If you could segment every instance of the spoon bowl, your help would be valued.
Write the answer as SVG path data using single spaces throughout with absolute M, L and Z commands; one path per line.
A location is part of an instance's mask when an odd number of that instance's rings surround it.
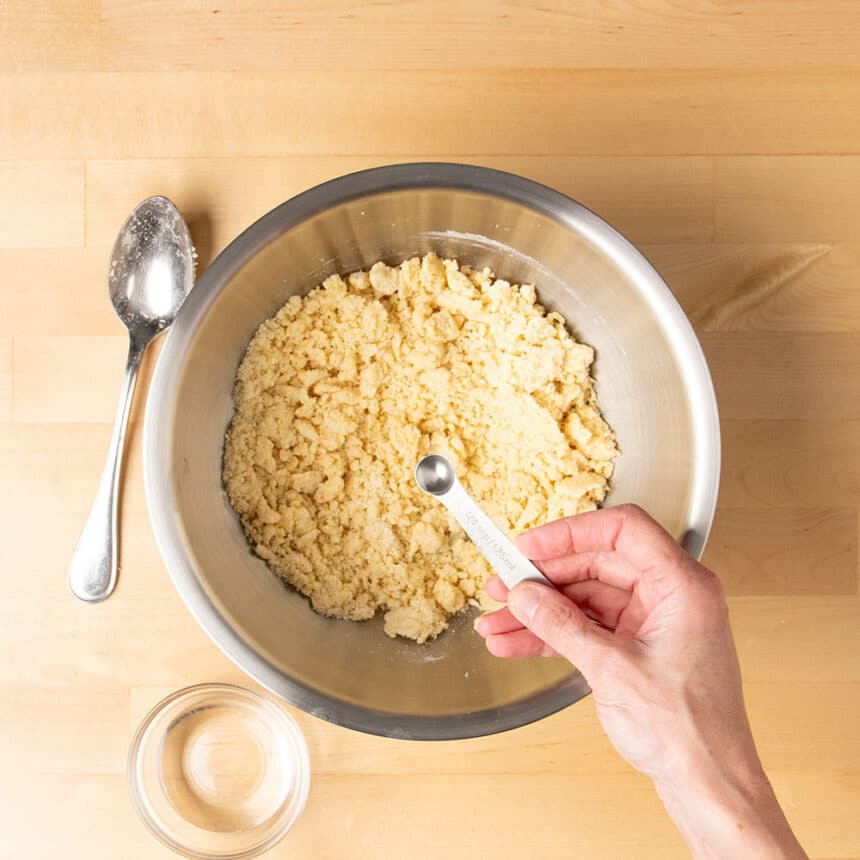
M 127 328 L 144 326 L 158 332 L 169 326 L 193 286 L 195 265 L 193 245 L 186 223 L 173 203 L 165 197 L 155 195 L 139 204 L 126 221 L 113 246 L 108 274 L 108 292 L 116 313 Z
M 426 456 L 420 460 L 416 467 L 415 473 L 416 481 L 423 491 L 435 496 L 443 494 L 451 489 L 456 478 L 452 463 L 442 455 L 432 454 Z

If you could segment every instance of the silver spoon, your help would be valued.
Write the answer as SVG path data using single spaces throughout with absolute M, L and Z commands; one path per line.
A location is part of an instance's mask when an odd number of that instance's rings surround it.
M 440 454 L 431 454 L 419 460 L 415 473 L 416 481 L 421 489 L 437 498 L 457 520 L 509 589 L 526 580 L 536 581 L 552 587 L 550 582 L 540 572 L 517 548 L 477 504 L 458 480 L 452 463 Z
M 141 359 L 150 341 L 171 324 L 194 282 L 194 252 L 188 228 L 174 204 L 165 197 L 150 197 L 137 206 L 122 228 L 113 247 L 108 277 L 108 291 L 115 311 L 129 332 L 129 353 L 107 460 L 92 508 L 69 565 L 67 579 L 70 590 L 80 600 L 91 603 L 101 602 L 113 592 L 117 577 L 117 502 L 125 439 L 132 399 Z

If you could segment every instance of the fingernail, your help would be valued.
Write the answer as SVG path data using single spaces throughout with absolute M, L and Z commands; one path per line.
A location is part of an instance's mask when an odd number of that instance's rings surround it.
M 482 623 L 485 616 L 481 615 L 476 618 L 473 623 L 473 627 L 476 632 L 480 633 L 481 631 Z
M 518 620 L 528 624 L 532 621 L 538 605 L 541 601 L 540 586 L 528 583 L 522 583 L 514 588 L 509 595 L 508 604 L 511 611 Z

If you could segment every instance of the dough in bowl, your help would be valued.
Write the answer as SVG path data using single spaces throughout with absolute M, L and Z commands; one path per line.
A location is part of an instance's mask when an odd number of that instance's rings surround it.
M 570 514 L 594 509 L 604 499 L 617 450 L 613 434 L 600 413 L 590 372 L 594 350 L 572 338 L 561 315 L 543 310 L 532 285 L 518 286 L 430 254 L 391 267 L 381 262 L 344 278 L 334 274 L 304 297 L 293 297 L 255 332 L 239 367 L 234 393 L 235 413 L 225 439 L 223 478 L 228 497 L 254 550 L 277 575 L 309 597 L 314 609 L 328 616 L 357 621 L 385 612 L 385 633 L 424 642 L 445 630 L 449 618 L 469 605 L 487 606 L 483 586 L 492 569 L 439 502 L 419 491 L 413 476 L 416 462 L 429 452 L 443 453 L 453 461 L 463 484 L 504 531 L 511 535 Z

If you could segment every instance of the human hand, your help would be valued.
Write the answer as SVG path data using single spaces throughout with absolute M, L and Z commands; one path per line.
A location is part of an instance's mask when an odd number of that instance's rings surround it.
M 626 505 L 559 520 L 518 537 L 517 545 L 558 589 L 525 582 L 509 592 L 495 576 L 486 586 L 490 596 L 509 605 L 479 618 L 475 625 L 491 653 L 502 658 L 561 655 L 577 666 L 591 687 L 600 720 L 613 745 L 628 762 L 654 780 L 657 789 L 697 857 L 806 857 L 790 831 L 760 764 L 745 711 L 739 666 L 721 586 L 715 575 L 684 552 L 666 531 L 641 509 Z

